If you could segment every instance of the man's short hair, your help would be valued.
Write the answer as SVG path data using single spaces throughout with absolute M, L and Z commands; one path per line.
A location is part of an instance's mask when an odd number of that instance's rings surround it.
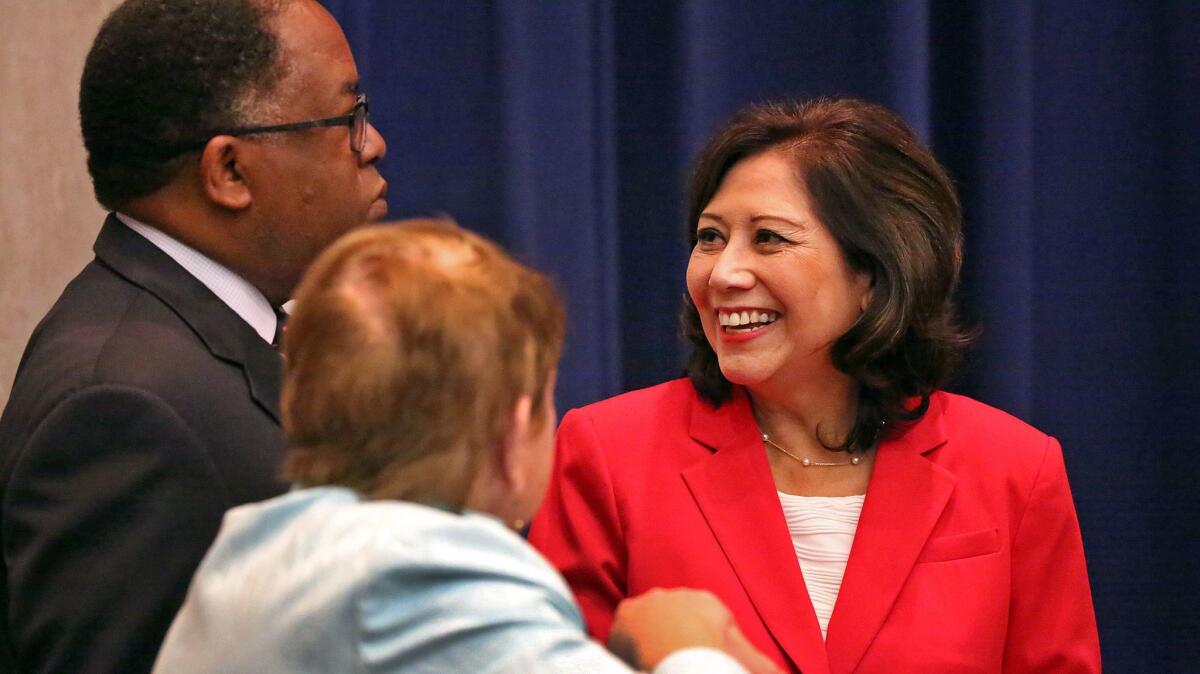
M 305 486 L 334 485 L 349 487 L 369 497 L 434 502 L 461 509 L 471 480 L 482 460 L 502 442 L 520 395 L 532 397 L 534 424 L 555 423 L 543 413 L 548 381 L 561 352 L 565 318 L 561 302 L 547 277 L 512 260 L 498 246 L 445 220 L 413 220 L 357 230 L 343 237 L 319 257 L 300 283 L 284 343 L 285 369 L 282 410 L 290 448 L 284 463 L 285 477 Z
M 96 198 L 106 208 L 118 210 L 131 200 L 157 191 L 174 177 L 192 153 L 175 149 L 189 142 L 202 141 L 206 130 L 245 124 L 245 108 L 255 94 L 270 91 L 281 75 L 282 65 L 277 62 L 278 40 L 271 23 L 287 0 L 127 0 L 104 21 L 86 59 L 80 87 L 80 121 Z

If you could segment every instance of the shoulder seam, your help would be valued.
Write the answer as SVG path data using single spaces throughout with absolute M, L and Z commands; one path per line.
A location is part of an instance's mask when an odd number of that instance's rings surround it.
M 612 471 L 608 461 L 607 453 L 603 451 L 597 451 L 598 458 L 603 462 L 604 466 L 605 474 L 609 476 L 609 495 L 612 500 L 615 513 L 617 516 L 614 523 L 617 529 L 621 542 L 626 540 L 621 514 L 620 504 L 615 491 L 612 487 Z M 594 417 L 589 413 L 583 412 L 589 431 L 593 437 L 595 445 L 598 449 L 602 446 L 600 442 L 600 437 L 595 425 Z M 628 561 L 627 558 L 625 561 L 627 566 Z
M 89 375 L 88 380 L 97 384 L 95 372 L 97 365 L 110 349 L 114 338 L 119 330 L 126 322 L 129 315 L 138 299 L 135 292 L 126 298 L 125 306 L 120 316 L 117 320 L 113 322 L 111 332 L 104 338 L 102 343 L 96 353 L 96 357 L 91 364 L 93 369 Z M 122 276 L 117 275 L 122 279 L 122 281 L 143 293 L 147 291 L 136 286 Z
M 1050 452 L 1053 441 L 1052 437 L 1048 435 L 1044 435 L 1044 443 L 1041 458 L 1036 472 L 1023 501 L 1021 512 L 1015 525 L 1012 530 L 1011 541 L 1015 541 L 1019 535 L 1020 530 L 1036 489 L 1042 477 Z

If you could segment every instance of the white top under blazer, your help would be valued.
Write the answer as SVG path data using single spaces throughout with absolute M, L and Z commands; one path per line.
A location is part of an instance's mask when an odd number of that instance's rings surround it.
M 826 636 L 829 621 L 837 598 L 864 501 L 865 495 L 834 497 L 817 497 L 799 496 L 778 492 L 790 535 L 823 637 Z

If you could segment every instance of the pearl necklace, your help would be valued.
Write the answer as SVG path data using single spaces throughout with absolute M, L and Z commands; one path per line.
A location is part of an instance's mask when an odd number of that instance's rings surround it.
M 770 439 L 769 435 L 765 432 L 761 434 L 762 440 L 784 454 L 797 461 L 804 467 L 835 467 L 855 465 L 859 465 L 863 457 L 859 456 L 852 456 L 848 461 L 842 462 L 829 462 L 815 461 L 807 457 L 801 457 L 786 449 Z

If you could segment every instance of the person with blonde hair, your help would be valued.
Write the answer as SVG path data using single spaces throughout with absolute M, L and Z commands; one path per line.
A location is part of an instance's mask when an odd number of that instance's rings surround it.
M 298 488 L 272 500 L 231 510 L 197 574 L 156 662 L 158 672 L 538 672 L 627 672 L 628 665 L 585 635 L 581 615 L 563 579 L 516 533 L 539 506 L 551 471 L 555 414 L 553 391 L 565 324 L 562 304 L 546 277 L 513 261 L 499 247 L 446 221 L 419 220 L 351 232 L 319 257 L 301 282 L 284 342 L 283 420 L 289 443 L 283 472 Z M 687 591 L 657 591 L 625 603 L 618 611 L 610 644 L 632 665 L 667 672 L 778 671 L 744 639 L 727 610 L 710 594 Z

